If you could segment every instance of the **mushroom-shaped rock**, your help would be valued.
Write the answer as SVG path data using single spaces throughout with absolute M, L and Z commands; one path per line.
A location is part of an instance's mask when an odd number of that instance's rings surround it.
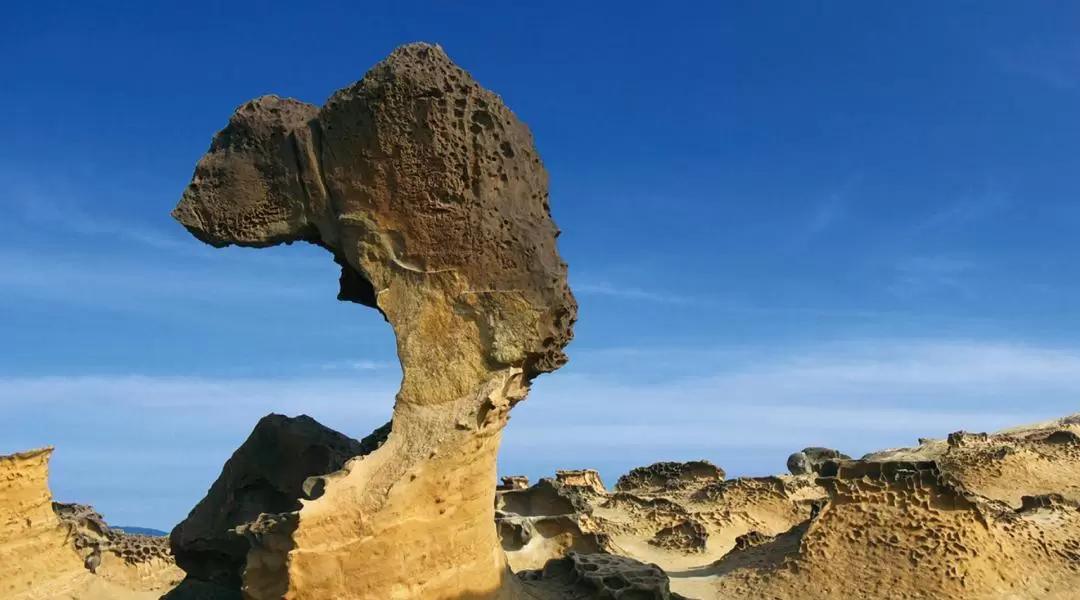
M 173 215 L 195 236 L 210 245 L 260 247 L 303 240 L 327 249 L 342 268 L 339 297 L 377 308 L 394 329 L 403 375 L 389 437 L 381 448 L 322 478 L 322 495 L 259 528 L 245 528 L 256 545 L 249 550 L 243 579 L 244 592 L 250 599 L 365 598 L 427 599 L 499 597 L 513 588 L 494 526 L 495 458 L 509 409 L 525 397 L 532 378 L 562 366 L 577 310 L 556 245 L 557 229 L 550 217 L 547 175 L 534 148 L 531 134 L 495 94 L 481 87 L 437 46 L 416 43 L 396 50 L 358 82 L 335 93 L 322 108 L 270 95 L 240 106 L 203 158 Z

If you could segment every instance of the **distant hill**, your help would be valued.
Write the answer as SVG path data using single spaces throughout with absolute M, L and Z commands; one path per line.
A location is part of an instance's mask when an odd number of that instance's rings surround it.
M 150 528 L 130 526 L 110 526 L 110 528 L 122 531 L 131 534 L 153 536 L 165 536 L 169 535 L 168 532 Z

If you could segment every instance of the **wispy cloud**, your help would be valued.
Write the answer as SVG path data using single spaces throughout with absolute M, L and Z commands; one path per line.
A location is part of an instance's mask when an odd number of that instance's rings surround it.
M 956 429 L 989 430 L 1076 412 L 1080 387 L 1080 349 L 966 341 L 866 339 L 828 344 L 761 348 L 750 354 L 716 347 L 695 374 L 645 384 L 635 378 L 635 365 L 604 375 L 569 371 L 541 377 L 529 399 L 516 409 L 505 438 L 501 467 L 506 472 L 534 469 L 545 473 L 568 466 L 602 466 L 609 478 L 645 460 L 709 458 L 737 473 L 781 472 L 787 452 L 813 443 L 836 447 L 853 454 L 913 443 L 918 436 L 940 437 Z M 127 522 L 145 511 L 124 494 L 108 495 L 107 489 L 138 489 L 146 477 L 163 498 L 148 524 L 168 527 L 190 507 L 260 416 L 266 413 L 307 414 L 354 437 L 363 436 L 389 416 L 398 384 L 397 374 L 379 371 L 359 377 L 299 377 L 271 379 L 122 376 L 72 376 L 0 378 L 0 418 L 6 426 L 0 453 L 48 444 L 59 446 L 54 477 L 68 499 L 104 503 L 101 508 Z M 175 464 L 199 484 L 157 477 L 153 464 Z M 84 477 L 89 461 L 95 466 L 93 479 Z M 680 358 L 693 365 L 695 352 Z M 727 352 L 731 360 L 716 360 Z
M 335 361 L 321 365 L 321 370 L 334 371 L 381 371 L 398 368 L 398 364 L 383 361 L 365 360 L 345 360 L 341 361 Z
M 143 257 L 134 261 L 103 257 L 16 252 L 0 248 L 0 293 L 9 298 L 28 298 L 61 302 L 66 304 L 114 310 L 146 310 L 158 303 L 170 301 L 184 302 L 190 310 L 190 303 L 229 304 L 248 302 L 253 298 L 317 298 L 319 294 L 332 297 L 328 291 L 308 280 L 269 277 L 254 272 L 187 266 L 173 262 L 157 261 Z
M 827 230 L 840 220 L 843 213 L 841 201 L 839 196 L 835 195 L 828 200 L 817 206 L 813 214 L 798 238 L 804 241 L 816 237 Z
M 1080 50 L 1074 38 L 1067 39 L 1040 39 L 1038 43 L 1025 48 L 995 49 L 992 54 L 992 60 L 1006 71 L 1026 78 L 1030 81 L 1046 87 L 1057 92 L 1062 92 L 1073 95 L 1080 94 Z
M 184 235 L 177 226 L 177 233 L 169 233 L 131 219 L 123 219 L 92 213 L 77 199 L 81 196 L 56 179 L 37 178 L 33 180 L 11 175 L 12 168 L 0 169 L 0 189 L 5 198 L 10 217 L 30 227 L 83 236 L 101 237 L 131 243 L 150 248 L 195 256 L 206 256 L 211 250 L 194 239 Z
M 981 220 L 998 214 L 1008 209 L 1011 204 L 1009 195 L 995 185 L 989 185 L 986 190 L 979 194 L 973 194 L 960 199 L 925 217 L 915 227 L 915 233 L 928 233 L 950 228 L 967 226 Z
M 969 259 L 949 256 L 923 256 L 903 259 L 895 265 L 895 276 L 888 290 L 898 296 L 909 296 L 943 290 L 966 293 L 970 290 L 966 276 L 977 268 L 977 264 Z
M 585 295 L 613 297 L 613 298 L 669 304 L 677 304 L 700 303 L 703 299 L 692 296 L 676 294 L 661 290 L 648 290 L 636 287 L 623 285 L 615 285 L 603 282 L 573 283 L 572 289 L 576 294 Z
M 813 206 L 809 216 L 795 233 L 792 238 L 793 245 L 800 246 L 820 236 L 843 221 L 847 212 L 846 207 L 850 196 L 857 186 L 861 178 L 858 174 L 854 174 L 841 185 L 826 195 L 824 199 Z
M 223 263 L 244 263 L 257 267 L 309 269 L 320 260 L 325 261 L 321 251 L 303 253 L 294 251 L 286 254 L 274 251 L 243 249 L 221 250 L 205 245 L 186 233 L 180 225 L 167 218 L 168 205 L 163 206 L 160 213 L 162 225 L 156 226 L 127 215 L 115 215 L 92 208 L 86 198 L 61 179 L 51 179 L 44 175 L 31 180 L 12 175 L 13 169 L 0 167 L 0 196 L 3 200 L 9 220 L 5 225 L 36 233 L 51 246 L 62 240 L 65 245 L 81 247 L 90 251 L 112 248 L 154 253 L 189 262 L 193 259 Z M 88 239 L 73 242 L 71 236 Z

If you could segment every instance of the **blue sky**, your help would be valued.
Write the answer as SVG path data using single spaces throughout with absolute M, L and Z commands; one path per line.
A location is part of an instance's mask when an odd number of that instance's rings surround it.
M 270 92 L 316 103 L 355 80 L 400 42 L 436 41 L 529 124 L 551 175 L 552 203 L 581 316 L 566 369 L 541 378 L 508 427 L 500 470 L 539 477 L 560 468 L 598 467 L 609 483 L 632 466 L 664 459 L 711 459 L 735 475 L 781 472 L 788 452 L 816 443 L 857 454 L 959 429 L 983 430 L 1080 411 L 1080 242 L 1080 110 L 1080 9 L 1072 2 L 826 2 L 542 3 L 260 3 L 258 10 L 217 2 L 71 2 L 7 0 L 0 18 L 0 327 L 0 453 L 54 444 L 52 486 L 58 499 L 93 503 L 114 523 L 169 528 L 195 504 L 261 414 L 307 414 L 358 438 L 388 418 L 399 375 L 390 330 L 374 311 L 335 302 L 337 270 L 323 252 L 300 246 L 259 251 L 202 247 L 168 217 L 199 158 L 237 104 Z

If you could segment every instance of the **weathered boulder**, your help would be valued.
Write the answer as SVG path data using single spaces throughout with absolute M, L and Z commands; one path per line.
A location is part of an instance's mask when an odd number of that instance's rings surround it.
M 598 471 L 591 469 L 582 469 L 578 470 L 562 470 L 556 471 L 556 481 L 562 485 L 576 488 L 580 488 L 586 493 L 590 493 L 598 495 L 603 495 L 607 494 L 607 490 L 600 476 Z
M 550 217 L 547 176 L 526 127 L 507 109 L 499 97 L 481 87 L 437 46 L 414 44 L 397 49 L 357 83 L 335 93 L 322 108 L 270 95 L 240 106 L 202 159 L 173 216 L 195 236 L 210 245 L 261 247 L 304 240 L 327 249 L 342 268 L 339 298 L 378 308 L 394 330 L 404 379 L 396 399 L 392 432 L 383 447 L 322 478 L 322 494 L 254 531 L 243 577 L 244 593 L 251 599 L 363 598 L 432 599 L 512 595 L 519 585 L 508 574 L 494 525 L 495 458 L 510 408 L 524 398 L 534 377 L 562 366 L 577 310 L 556 245 L 558 231 Z
M 662 462 L 643 467 L 636 468 L 619 478 L 614 489 L 621 491 L 656 492 L 696 487 L 725 479 L 725 472 L 719 467 L 706 460 L 683 462 Z
M 217 584 L 239 592 L 249 547 L 247 540 L 232 530 L 254 521 L 263 513 L 278 513 L 295 511 L 301 507 L 300 499 L 305 497 L 305 483 L 308 479 L 340 470 L 347 460 L 375 449 L 377 438 L 365 446 L 360 442 L 326 427 L 305 415 L 293 418 L 271 413 L 260 420 L 244 443 L 233 453 L 207 494 L 171 532 L 170 541 L 177 563 L 191 578 Z
M 836 450 L 822 447 L 807 447 L 801 451 L 791 454 L 787 460 L 787 468 L 792 475 L 803 475 L 813 473 L 819 473 L 822 467 L 826 462 L 836 460 L 850 460 L 851 457 Z
M 505 476 L 501 478 L 501 482 L 496 489 L 498 491 L 503 491 L 519 489 L 525 489 L 529 487 L 529 479 L 525 476 L 516 475 L 512 476 Z
M 813 472 L 813 466 L 806 454 L 800 451 L 791 454 L 786 461 L 786 465 L 789 472 L 793 475 L 805 475 Z
M 630 558 L 605 554 L 584 554 L 570 551 L 565 558 L 551 560 L 541 570 L 525 571 L 518 576 L 537 588 L 557 593 L 559 598 L 567 598 L 625 600 L 680 600 L 684 597 L 670 591 L 670 579 L 660 567 L 654 564 L 645 564 Z

